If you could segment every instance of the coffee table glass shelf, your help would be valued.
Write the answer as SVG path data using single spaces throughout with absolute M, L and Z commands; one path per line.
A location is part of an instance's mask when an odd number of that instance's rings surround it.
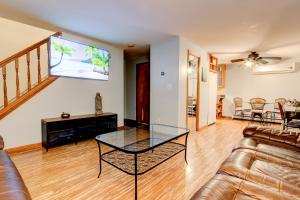
M 185 161 L 187 163 L 186 155 L 187 145 L 187 141 L 189 129 L 159 124 L 152 124 L 145 128 L 131 128 L 99 135 L 96 138 L 99 150 L 100 171 L 98 177 L 99 179 L 102 169 L 101 160 L 111 165 L 128 174 L 135 176 L 135 199 L 137 199 L 137 176 L 145 173 L 167 160 L 181 152 L 184 151 Z M 100 145 L 101 143 L 114 149 L 102 154 Z M 183 145 L 175 140 L 180 137 L 185 137 L 185 141 Z

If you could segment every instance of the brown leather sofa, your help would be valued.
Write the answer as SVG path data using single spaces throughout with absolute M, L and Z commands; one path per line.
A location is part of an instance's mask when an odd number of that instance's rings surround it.
M 27 188 L 24 183 L 22 178 L 19 173 L 14 164 L 9 157 L 5 151 L 3 150 L 4 146 L 3 138 L 0 135 L 0 199 L 3 200 L 30 200 L 31 198 L 30 194 Z
M 245 137 L 234 149 L 232 153 L 223 163 L 219 169 L 216 176 L 212 178 L 209 182 L 196 192 L 192 198 L 193 200 L 204 199 L 214 200 L 233 199 L 300 199 L 300 138 L 299 133 L 284 131 L 262 127 L 247 127 L 243 132 Z

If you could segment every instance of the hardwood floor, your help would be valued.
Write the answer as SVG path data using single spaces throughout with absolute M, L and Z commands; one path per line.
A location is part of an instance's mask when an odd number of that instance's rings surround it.
M 195 131 L 196 129 L 196 116 L 188 116 L 188 127 L 186 128 L 190 128 L 188 129 Z
M 130 176 L 111 166 L 103 162 L 102 169 L 102 173 L 99 179 L 97 177 L 99 170 L 98 149 L 95 140 L 91 140 L 68 145 L 51 149 L 47 152 L 41 150 L 14 155 L 10 155 L 19 170 L 34 200 L 66 200 L 73 199 L 87 200 L 134 199 L 134 176 Z M 145 174 L 138 177 L 138 196 L 140 200 L 181 200 L 188 199 L 204 184 L 215 174 L 220 165 L 228 156 L 233 148 L 239 141 L 242 137 L 242 130 L 248 122 L 224 119 L 219 121 L 214 125 L 208 127 L 199 132 L 191 133 L 188 140 L 188 152 L 187 150 L 188 166 L 184 161 L 184 153 L 182 152 Z

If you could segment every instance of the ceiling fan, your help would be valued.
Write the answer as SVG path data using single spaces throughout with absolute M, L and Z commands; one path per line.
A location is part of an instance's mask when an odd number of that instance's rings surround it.
M 248 56 L 247 58 L 234 59 L 230 61 L 233 63 L 241 62 L 245 61 L 247 66 L 251 66 L 253 64 L 266 64 L 270 63 L 266 60 L 280 60 L 283 58 L 281 57 L 262 57 L 256 52 L 251 52 Z

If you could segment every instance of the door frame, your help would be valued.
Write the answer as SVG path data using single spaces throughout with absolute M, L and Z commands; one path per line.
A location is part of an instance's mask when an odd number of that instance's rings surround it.
M 188 129 L 188 99 L 189 85 L 189 81 L 188 77 L 189 77 L 188 73 L 189 63 L 189 56 L 191 55 L 197 58 L 198 58 L 197 67 L 197 86 L 196 103 L 196 131 L 199 131 L 200 129 L 200 72 L 201 56 L 199 56 L 191 52 L 191 50 L 187 50 L 187 61 L 186 78 L 186 115 L 186 126 Z

